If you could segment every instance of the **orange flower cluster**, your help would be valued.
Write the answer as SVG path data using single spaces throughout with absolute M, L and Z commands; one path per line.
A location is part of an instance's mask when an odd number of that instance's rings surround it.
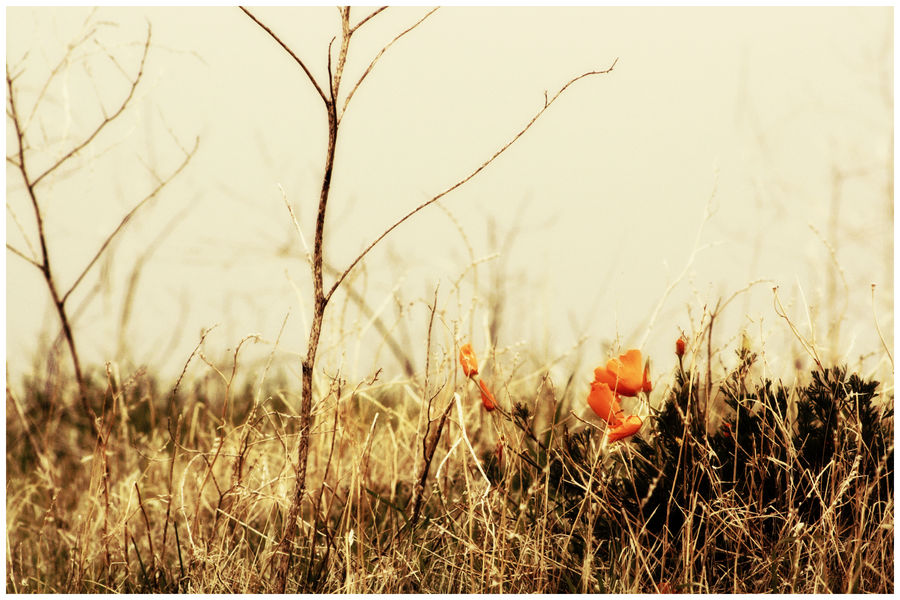
M 475 382 L 478 372 L 477 358 L 471 346 L 468 342 L 460 348 L 459 361 L 464 374 Z M 482 404 L 487 411 L 493 411 L 496 407 L 496 401 L 494 397 L 483 380 L 478 377 L 477 382 L 480 389 L 482 400 Z
M 626 415 L 620 406 L 620 396 L 636 396 L 640 391 L 649 392 L 653 389 L 649 377 L 649 365 L 642 368 L 641 351 L 632 349 L 616 359 L 609 360 L 605 366 L 597 367 L 594 371 L 595 375 L 587 401 L 594 412 L 609 425 L 608 438 L 611 443 L 635 434 L 642 426 L 642 420 L 636 415 Z

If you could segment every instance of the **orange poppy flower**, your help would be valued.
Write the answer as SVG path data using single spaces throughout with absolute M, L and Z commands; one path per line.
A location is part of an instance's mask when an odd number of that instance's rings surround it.
M 642 427 L 642 420 L 636 415 L 629 416 L 617 426 L 614 426 L 608 430 L 608 439 L 610 443 L 615 442 L 635 434 Z
M 607 384 L 595 381 L 591 385 L 591 391 L 587 399 L 589 405 L 598 417 L 607 422 L 610 426 L 614 427 L 622 423 L 621 415 L 623 412 L 620 406 L 618 399 Z
M 649 391 L 653 388 L 649 378 L 649 367 L 641 370 L 642 365 L 641 354 L 639 350 L 631 349 L 617 359 L 610 359 L 605 367 L 601 366 L 595 369 L 595 381 L 607 384 L 611 390 L 617 394 L 627 396 L 635 396 L 640 390 Z
M 476 356 L 472 348 L 471 344 L 467 343 L 460 348 L 459 359 L 463 372 L 468 378 L 478 374 L 478 369 Z
M 676 355 L 681 358 L 685 353 L 686 346 L 686 342 L 683 337 L 679 337 L 676 341 Z
M 493 395 L 489 390 L 483 380 L 478 380 L 481 392 L 483 407 L 488 411 L 492 411 L 496 407 L 496 403 L 495 399 Z

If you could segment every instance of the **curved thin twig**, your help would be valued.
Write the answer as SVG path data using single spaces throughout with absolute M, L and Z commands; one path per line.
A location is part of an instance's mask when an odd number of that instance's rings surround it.
M 302 69 L 322 99 L 327 105 L 329 101 L 324 92 L 302 60 L 268 27 L 260 21 L 245 7 L 239 6 L 242 11 L 261 28 L 267 33 L 285 50 Z
M 325 297 L 326 303 L 354 267 L 382 240 L 391 232 L 401 224 L 420 211 L 471 180 L 489 165 L 527 132 L 542 115 L 560 96 L 569 86 L 582 79 L 592 75 L 609 74 L 614 68 L 617 62 L 617 57 L 607 69 L 587 72 L 575 77 L 562 86 L 556 94 L 548 100 L 546 94 L 544 105 L 527 124 L 487 160 L 467 176 L 412 210 L 393 224 L 367 246 L 343 272 L 331 287 Z
M 123 218 L 115 229 L 110 233 L 97 251 L 94 256 L 84 268 L 79 276 L 62 297 L 62 302 L 65 303 L 70 294 L 74 291 L 97 261 L 115 237 L 131 219 L 137 211 L 153 198 L 186 167 L 199 147 L 199 136 L 195 141 L 193 149 L 186 154 L 185 158 L 177 169 L 164 180 L 159 183 L 150 194 L 146 196 L 131 209 Z
M 382 12 L 388 8 L 387 6 L 382 6 L 377 9 L 366 17 L 362 19 L 359 23 L 351 28 L 350 31 L 351 34 L 360 28 L 368 21 Z

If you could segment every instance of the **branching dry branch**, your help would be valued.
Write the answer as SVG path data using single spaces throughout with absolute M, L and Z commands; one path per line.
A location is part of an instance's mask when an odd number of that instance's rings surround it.
M 148 22 L 148 29 L 143 51 L 137 75 L 131 82 L 130 88 L 126 96 L 117 109 L 110 115 L 105 117 L 95 129 L 86 138 L 48 168 L 31 182 L 32 187 L 36 186 L 45 178 L 65 163 L 92 142 L 101 131 L 110 123 L 122 114 L 132 99 L 135 91 L 143 76 L 143 72 L 150 45 L 151 37 L 151 27 Z
M 247 8 L 240 6 L 239 8 L 252 20 L 275 40 L 294 60 L 302 69 L 324 102 L 329 102 L 323 91 L 309 70 L 298 56 L 268 27 L 256 18 Z

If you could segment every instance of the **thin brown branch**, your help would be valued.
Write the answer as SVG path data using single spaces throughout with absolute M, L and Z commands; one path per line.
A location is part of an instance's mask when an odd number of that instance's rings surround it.
M 34 266 L 39 270 L 42 270 L 42 265 L 33 259 L 27 256 L 22 252 L 7 243 L 6 246 L 7 249 Z
M 70 294 L 75 290 L 109 245 L 136 213 L 144 205 L 159 194 L 165 186 L 175 178 L 188 164 L 197 150 L 199 145 L 199 138 L 196 138 L 194 146 L 179 166 L 169 177 L 162 181 L 155 187 L 151 193 L 146 196 L 131 209 L 123 218 L 115 229 L 110 233 L 97 251 L 94 256 L 85 267 L 66 293 L 61 297 L 64 304 Z
M 412 210 L 389 227 L 363 250 L 334 283 L 325 297 L 326 302 L 350 272 L 376 245 L 401 224 L 420 211 L 463 185 L 475 177 L 518 140 L 569 87 L 576 82 L 589 76 L 609 73 L 615 68 L 618 58 L 607 69 L 603 70 L 586 72 L 570 80 L 551 98 L 545 101 L 544 105 L 527 124 L 487 160 L 468 175 L 451 186 Z
M 37 255 L 37 253 L 30 242 L 29 237 L 21 223 L 9 203 L 6 206 L 10 217 L 21 235 L 32 257 Z
M 33 183 L 30 179 L 25 163 L 24 150 L 24 132 L 21 126 L 15 101 L 15 95 L 13 83 L 15 78 L 11 75 L 7 65 L 6 74 L 6 78 L 8 94 L 8 114 L 13 124 L 17 139 L 17 145 L 18 161 L 8 156 L 7 161 L 15 165 L 20 172 L 36 213 L 39 231 L 42 237 L 42 221 L 41 216 L 33 189 Z M 46 261 L 46 252 L 43 246 L 43 237 L 42 240 L 42 248 L 45 261 Z
M 242 11 L 280 45 L 302 69 L 326 105 L 329 101 L 324 92 L 302 60 L 269 28 L 255 17 L 246 7 L 238 6 Z
M 371 19 L 379 14 L 388 8 L 387 6 L 382 6 L 375 10 L 375 11 L 364 18 L 356 25 L 351 28 L 350 31 L 351 34 L 360 28 L 367 22 Z
M 122 114 L 129 104 L 134 95 L 136 89 L 143 76 L 145 63 L 149 52 L 152 29 L 148 22 L 148 31 L 137 75 L 132 81 L 128 93 L 117 109 L 110 116 L 106 116 L 94 130 L 93 132 L 42 173 L 34 179 L 31 185 L 36 186 L 45 178 L 65 163 L 93 141 L 100 132 L 110 123 Z
M 340 117 L 344 114 L 351 99 L 363 81 L 373 68 L 376 63 L 387 50 L 391 46 L 402 37 L 417 27 L 440 8 L 438 6 L 430 11 L 414 24 L 393 38 L 389 43 L 384 46 L 372 60 L 357 82 L 350 91 L 344 102 L 341 110 Z M 351 35 L 355 28 L 350 30 Z

